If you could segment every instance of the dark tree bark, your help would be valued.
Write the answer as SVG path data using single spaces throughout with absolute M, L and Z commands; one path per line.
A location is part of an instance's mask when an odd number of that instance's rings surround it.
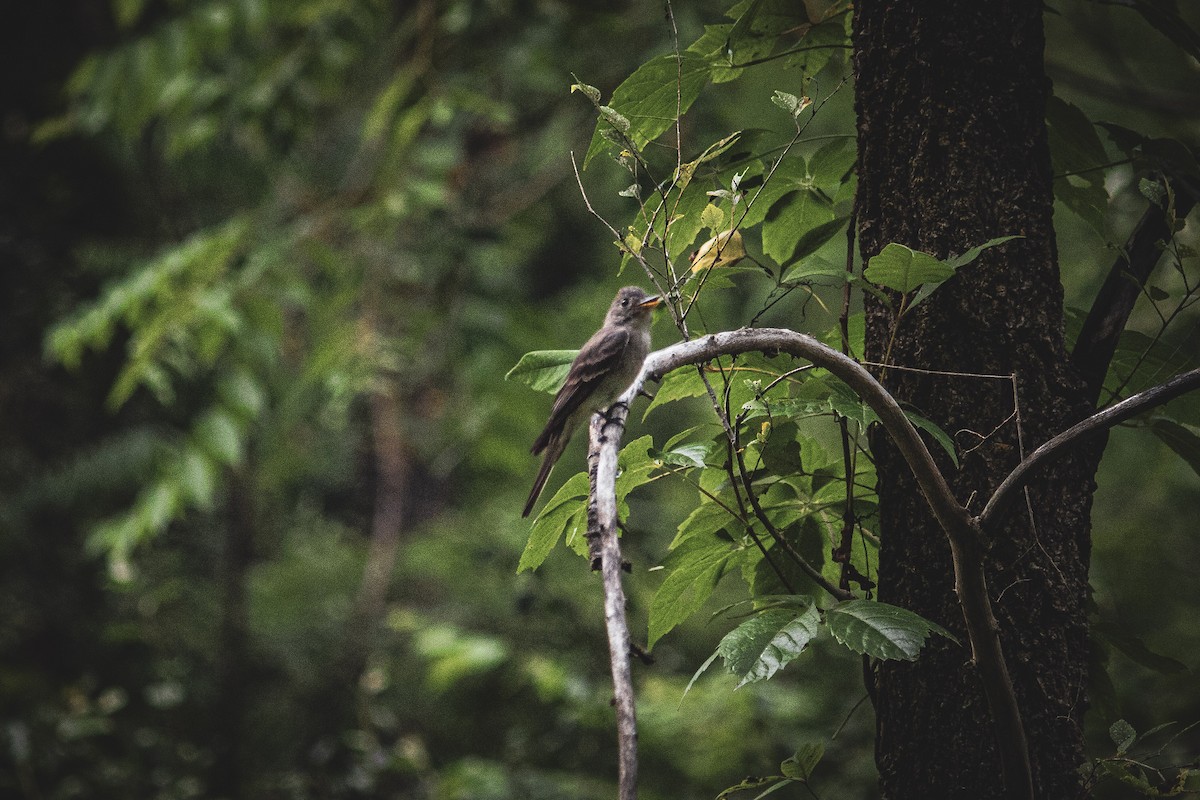
M 1063 343 L 1062 302 L 1052 218 L 1051 170 L 1043 115 L 1049 85 L 1043 69 L 1042 4 L 1036 0 L 908 2 L 904 0 L 863 0 L 855 4 L 854 41 L 859 147 L 858 233 L 864 260 L 893 241 L 946 258 L 997 236 L 1018 234 L 1025 237 L 987 251 L 900 322 L 889 354 L 891 365 L 949 372 L 1015 375 L 1020 415 L 1015 417 L 1012 381 L 886 369 L 878 372 L 897 397 L 940 424 L 967 450 L 958 469 L 943 463 L 959 498 L 976 514 L 998 483 L 1025 453 L 1085 416 L 1090 405 Z M 1090 541 L 1089 516 L 1098 451 L 1084 447 L 1041 474 L 990 535 L 986 569 L 1008 663 L 1026 729 L 1037 797 L 1068 798 L 1078 794 L 1088 654 L 1085 604 Z M 967 649 L 944 641 L 928 648 L 914 664 L 886 662 L 877 670 L 877 760 L 885 798 L 997 798 L 1010 796 L 1001 776 L 991 718 Z M 896 450 L 880 436 L 872 441 L 879 473 L 881 550 L 878 595 L 962 633 L 947 542 Z M 886 305 L 867 298 L 867 357 L 883 362 L 896 320 Z

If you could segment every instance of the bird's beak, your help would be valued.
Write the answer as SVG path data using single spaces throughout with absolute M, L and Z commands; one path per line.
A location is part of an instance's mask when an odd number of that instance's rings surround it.
M 658 306 L 662 301 L 660 296 L 651 296 L 637 305 L 641 308 L 652 309 Z

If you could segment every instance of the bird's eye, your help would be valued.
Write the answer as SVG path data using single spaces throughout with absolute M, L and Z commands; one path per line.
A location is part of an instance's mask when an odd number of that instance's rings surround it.
M 621 302 L 622 307 L 627 307 L 629 302 L 628 299 L 623 299 Z

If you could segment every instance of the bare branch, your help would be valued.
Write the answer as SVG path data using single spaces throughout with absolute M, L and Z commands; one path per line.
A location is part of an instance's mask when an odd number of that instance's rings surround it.
M 1132 396 L 1093 415 L 1047 441 L 1021 462 L 1004 480 L 993 494 L 978 517 L 977 522 L 982 530 L 988 530 L 1003 512 L 1016 493 L 1028 483 L 1035 468 L 1061 456 L 1081 438 L 1104 431 L 1148 409 L 1162 405 L 1179 396 L 1200 387 L 1200 368 L 1177 375 L 1162 384 Z
M 605 599 L 604 604 L 605 621 L 609 644 L 618 736 L 619 800 L 635 800 L 637 793 L 637 750 L 636 717 L 630 660 L 630 638 L 626 615 L 626 602 L 621 581 L 622 559 L 618 537 L 618 526 L 615 484 L 617 473 L 617 445 L 628 410 L 628 404 L 614 404 L 608 415 L 594 414 L 591 419 L 588 461 L 591 489 L 588 512 L 590 541 L 597 541 Z

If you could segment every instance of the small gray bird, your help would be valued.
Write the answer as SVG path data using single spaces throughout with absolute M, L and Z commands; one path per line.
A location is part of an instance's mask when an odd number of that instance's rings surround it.
M 608 311 L 603 325 L 582 347 L 572 363 L 565 382 L 557 394 L 547 424 L 532 446 L 531 452 L 535 455 L 546 452 L 522 516 L 529 515 L 554 465 L 561 455 L 574 431 L 595 412 L 606 410 L 636 377 L 650 349 L 652 311 L 661 301 L 661 297 L 649 295 L 639 287 L 631 286 L 620 289 Z

